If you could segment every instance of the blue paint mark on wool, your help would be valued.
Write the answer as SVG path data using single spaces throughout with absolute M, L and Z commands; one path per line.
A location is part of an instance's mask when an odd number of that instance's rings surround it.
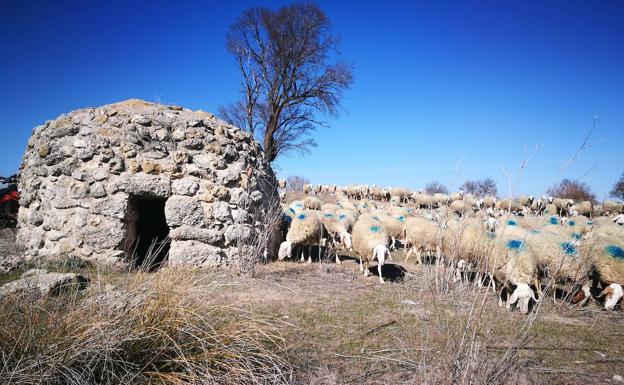
M 405 217 L 401 215 L 402 216 L 397 217 L 397 218 L 400 222 L 404 222 L 405 221 Z
M 340 203 L 336 203 L 336 206 L 340 208 L 343 208 L 343 205 Z
M 605 249 L 608 255 L 614 258 L 624 260 L 624 250 L 623 248 L 616 245 L 608 245 Z
M 576 247 L 572 244 L 568 242 L 563 242 L 560 244 L 561 248 L 566 255 L 576 255 L 577 253 Z
M 549 223 L 555 225 L 559 224 L 559 222 L 557 218 L 556 217 L 552 217 L 549 219 Z
M 571 226 L 575 226 L 576 222 L 572 220 L 570 220 L 569 222 L 568 220 L 568 225 Z
M 331 218 L 334 217 L 334 214 L 330 213 L 326 213 L 323 215 L 327 218 Z
M 534 229 L 530 231 L 532 234 L 538 234 L 542 231 Z
M 379 226 L 371 226 L 369 229 L 371 232 L 376 233 L 380 232 L 381 231 L 381 227 Z
M 580 240 L 582 237 L 580 233 L 575 233 L 577 232 L 573 233 L 572 232 L 571 237 L 575 240 Z
M 342 214 L 337 217 L 341 220 L 342 220 L 346 219 L 346 215 Z
M 589 225 L 593 225 L 594 222 L 592 221 L 587 221 L 588 226 Z
M 524 243 L 520 240 L 509 240 L 507 243 L 506 247 L 511 250 L 519 250 L 522 248 L 523 244 Z
M 302 220 L 306 218 L 306 214 L 300 214 L 296 217 L 300 220 Z
M 295 210 L 293 208 L 289 208 L 288 211 L 289 212 L 293 214 L 295 214 Z
M 508 220 L 507 223 L 507 225 L 512 226 L 516 226 L 517 224 L 517 222 L 513 220 Z
M 376 221 L 379 221 L 379 218 L 376 216 L 372 216 L 371 218 Z

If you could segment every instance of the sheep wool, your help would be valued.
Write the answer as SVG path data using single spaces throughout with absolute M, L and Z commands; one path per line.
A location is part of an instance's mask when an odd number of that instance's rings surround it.
M 622 285 L 624 284 L 624 242 L 620 239 L 615 239 L 599 235 L 592 238 L 591 242 L 588 242 L 584 248 L 592 257 L 595 268 L 599 275 L 601 281 L 608 284 L 615 283 Z
M 620 203 L 615 201 L 608 200 L 610 201 L 605 201 L 602 206 L 603 206 L 603 211 L 608 215 L 612 215 L 616 214 L 621 213 L 624 211 L 624 203 Z
M 321 210 L 322 202 L 319 198 L 311 196 L 310 196 L 303 198 L 303 204 L 305 209 L 314 210 Z
M 286 241 L 280 245 L 279 258 L 280 260 L 291 257 L 292 249 L 298 246 L 309 246 L 321 244 L 325 234 L 325 230 L 321 218 L 318 211 L 308 210 L 304 210 L 295 214 L 292 218 L 289 230 L 286 236 Z
M 453 200 L 450 205 L 450 209 L 452 213 L 456 214 L 461 217 L 468 213 L 470 206 L 469 206 L 462 200 Z
M 380 222 L 371 219 L 367 217 L 360 217 L 353 227 L 352 238 L 353 249 L 360 258 L 360 267 L 364 274 L 368 275 L 368 265 L 373 259 L 378 259 L 378 269 L 380 278 L 380 282 L 383 282 L 381 271 L 381 266 L 384 264 L 386 256 L 390 256 L 387 248 L 390 242 L 390 237 Z M 361 265 L 364 260 L 364 266 Z

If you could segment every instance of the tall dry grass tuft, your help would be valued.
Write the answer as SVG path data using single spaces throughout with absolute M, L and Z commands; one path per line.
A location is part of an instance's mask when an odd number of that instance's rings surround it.
M 292 370 L 287 361 L 282 345 L 282 338 L 269 320 L 252 317 L 238 310 L 211 304 L 210 298 L 218 288 L 215 283 L 204 283 L 200 276 L 190 271 L 165 270 L 155 273 L 138 272 L 117 277 L 114 284 L 105 282 L 109 278 L 93 275 L 91 287 L 83 292 L 75 292 L 57 297 L 38 298 L 24 294 L 0 298 L 0 384 L 261 384 L 290 384 Z

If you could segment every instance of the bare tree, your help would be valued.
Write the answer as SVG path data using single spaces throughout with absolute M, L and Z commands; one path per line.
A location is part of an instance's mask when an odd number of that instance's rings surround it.
M 306 178 L 298 175 L 295 175 L 287 177 L 286 182 L 286 191 L 295 192 L 303 192 L 303 188 L 305 184 L 309 184 L 311 182 Z
M 425 186 L 425 192 L 428 194 L 432 194 L 439 193 L 448 194 L 449 191 L 448 188 L 441 183 L 437 181 L 432 181 Z
M 572 199 L 576 201 L 583 201 L 588 200 L 596 203 L 596 197 L 589 186 L 585 183 L 578 181 L 567 179 L 563 179 L 562 181 L 552 186 L 547 190 L 547 194 L 551 196 L 556 197 Z
M 495 181 L 492 178 L 488 177 L 478 181 L 477 191 L 475 195 L 480 196 L 497 196 L 497 186 Z
M 615 184 L 610 192 L 610 196 L 613 197 L 617 198 L 621 200 L 624 200 L 624 173 L 623 173 Z
M 285 6 L 275 11 L 264 8 L 254 8 L 244 11 L 239 18 L 230 28 L 226 38 L 227 49 L 234 55 L 242 78 L 242 99 L 228 106 L 222 106 L 219 110 L 220 115 L 228 122 L 248 131 L 261 141 L 269 163 L 280 155 L 291 151 L 306 153 L 315 143 L 308 135 L 318 126 L 327 125 L 319 119 L 318 115 L 338 116 L 342 92 L 352 84 L 351 66 L 343 62 L 329 63 L 330 57 L 337 52 L 338 38 L 332 34 L 330 24 L 324 12 L 315 4 L 304 3 Z
M 488 177 L 480 180 L 466 180 L 462 186 L 460 187 L 464 192 L 478 196 L 487 196 L 485 195 L 496 196 L 497 194 L 497 187 L 495 182 L 492 178 Z
M 477 195 L 478 191 L 479 183 L 478 181 L 466 180 L 462 186 L 459 188 L 462 190 L 466 193 L 470 194 Z

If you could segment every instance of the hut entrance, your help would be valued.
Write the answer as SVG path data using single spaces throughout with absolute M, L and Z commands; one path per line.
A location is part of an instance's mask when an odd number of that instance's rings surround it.
M 128 235 L 126 241 L 126 254 L 134 267 L 143 267 L 153 270 L 158 268 L 166 261 L 170 247 L 169 230 L 166 222 L 165 211 L 165 206 L 166 200 L 133 196 L 129 200 L 127 223 Z

